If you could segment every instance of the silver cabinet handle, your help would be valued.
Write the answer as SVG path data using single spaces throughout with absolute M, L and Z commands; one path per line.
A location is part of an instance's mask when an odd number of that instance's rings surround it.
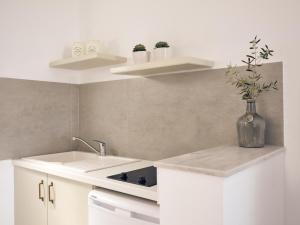
M 54 197 L 52 199 L 51 191 L 52 189 L 54 194 L 54 185 L 52 181 L 51 183 L 48 187 L 48 197 L 49 203 L 50 201 L 53 205 L 55 200 Z
M 39 193 L 39 198 L 43 203 L 44 201 L 44 196 L 42 196 L 41 191 L 42 193 L 41 189 L 42 187 L 44 191 L 44 182 L 42 179 L 38 185 Z

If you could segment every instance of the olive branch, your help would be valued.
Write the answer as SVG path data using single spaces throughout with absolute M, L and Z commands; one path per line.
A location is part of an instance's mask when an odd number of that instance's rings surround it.
M 266 92 L 272 90 L 278 90 L 277 83 L 278 85 L 278 81 L 266 82 L 262 81 L 263 75 L 257 71 L 258 67 L 262 66 L 264 61 L 268 60 L 273 55 L 274 51 L 270 49 L 267 44 L 263 48 L 259 48 L 258 44 L 261 40 L 256 37 L 250 42 L 251 46 L 250 47 L 251 53 L 246 56 L 246 60 L 241 61 L 247 65 L 246 69 L 243 73 L 238 70 L 237 66 L 228 65 L 225 75 L 229 78 L 227 82 L 231 84 L 240 90 L 239 94 L 241 94 L 243 100 L 247 100 L 251 99 L 255 100 L 261 93 Z

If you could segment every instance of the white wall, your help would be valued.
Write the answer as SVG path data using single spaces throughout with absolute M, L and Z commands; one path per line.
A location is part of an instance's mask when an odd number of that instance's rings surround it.
M 269 43 L 276 51 L 275 61 L 282 60 L 286 45 L 283 39 L 285 38 L 287 19 L 278 16 L 278 12 L 285 7 L 284 1 L 275 4 L 274 1 L 246 1 L 232 0 L 228 1 L 206 0 L 189 0 L 185 1 L 177 0 L 166 0 L 157 2 L 142 0 L 121 1 L 111 0 L 88 0 L 90 7 L 83 18 L 85 26 L 82 33 L 82 39 L 92 39 L 97 38 L 102 40 L 112 53 L 118 54 L 124 56 L 131 57 L 131 52 L 134 45 L 141 42 L 145 44 L 149 50 L 153 49 L 154 45 L 157 41 L 164 40 L 168 41 L 175 49 L 175 55 L 196 56 L 214 60 L 216 63 L 216 67 L 225 67 L 230 61 L 233 63 L 240 63 L 240 58 L 247 53 L 248 42 L 257 34 Z M 100 68 L 83 72 L 81 76 L 81 82 L 90 82 L 103 80 L 122 79 L 124 76 L 111 75 L 107 68 L 103 69 Z M 269 18 L 266 21 L 266 12 Z
M 80 31 L 79 27 L 80 19 L 80 0 L 45 0 L 41 1 L 37 0 L 0 0 L 0 77 L 6 77 L 35 80 L 52 81 L 70 83 L 77 83 L 78 79 L 79 73 L 54 69 L 50 69 L 48 65 L 51 60 L 59 59 L 68 53 L 64 48 L 70 46 L 72 42 L 80 39 Z
M 14 208 L 14 184 L 13 171 L 13 167 L 11 161 L 12 160 L 7 160 L 3 161 L 0 161 L 0 224 L 3 225 L 13 225 L 14 223 L 14 214 L 13 216 Z
M 276 52 L 273 61 L 284 61 L 284 99 L 285 143 L 287 150 L 286 162 L 287 168 L 287 225 L 300 225 L 300 151 L 298 145 L 300 118 L 300 96 L 299 85 L 300 81 L 299 70 L 297 65 L 299 48 L 300 32 L 299 20 L 300 22 L 300 2 L 296 0 L 229 0 L 225 1 L 211 0 L 166 0 L 158 1 L 136 0 L 125 1 L 107 0 L 90 0 L 85 2 L 91 6 L 86 6 L 82 24 L 82 39 L 101 39 L 109 46 L 112 53 L 130 57 L 132 48 L 136 43 L 143 42 L 150 50 L 156 41 L 163 40 L 169 41 L 171 45 L 175 46 L 177 55 L 192 55 L 215 60 L 218 67 L 224 67 L 230 62 L 239 64 L 241 57 L 245 54 L 248 47 L 247 42 L 256 34 L 269 44 Z M 109 74 L 108 68 L 95 69 L 84 72 L 81 76 L 81 83 L 128 78 Z

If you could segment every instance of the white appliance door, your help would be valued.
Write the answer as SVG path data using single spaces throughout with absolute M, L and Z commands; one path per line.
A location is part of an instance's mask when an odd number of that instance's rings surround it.
M 127 197 L 122 198 L 119 193 L 111 192 L 108 196 L 105 192 L 105 196 L 98 194 L 94 191 L 91 192 L 94 193 L 89 195 L 89 225 L 159 225 L 159 216 L 154 213 L 149 214 L 149 209 L 145 209 L 149 206 L 150 210 L 156 210 L 149 201 L 149 205 L 145 205 L 145 200 L 140 206 L 144 206 L 145 211 L 141 208 L 136 208 L 136 206 L 139 206 L 139 201 L 134 201 L 135 197 Z M 157 207 L 158 211 L 160 209 Z M 116 198 L 114 197 L 119 196 Z

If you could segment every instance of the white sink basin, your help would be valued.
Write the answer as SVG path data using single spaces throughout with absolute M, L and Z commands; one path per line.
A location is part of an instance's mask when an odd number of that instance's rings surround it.
M 63 167 L 66 169 L 75 171 L 80 172 L 85 172 L 85 173 L 93 171 L 112 167 L 139 161 L 139 160 L 121 157 L 111 156 L 99 156 L 93 153 L 84 152 L 76 151 L 70 151 L 72 152 L 67 152 L 52 154 L 36 156 L 24 158 L 22 159 L 29 161 L 37 163 L 45 164 L 50 166 L 59 167 Z

